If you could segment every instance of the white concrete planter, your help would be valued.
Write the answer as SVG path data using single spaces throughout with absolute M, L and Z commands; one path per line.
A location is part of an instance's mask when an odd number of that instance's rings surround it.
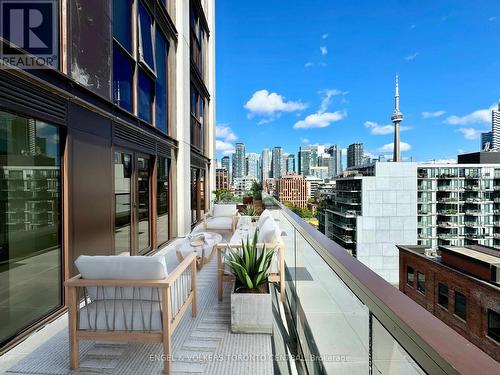
M 272 301 L 270 291 L 264 294 L 258 293 L 235 293 L 233 287 L 233 291 L 231 294 L 231 331 L 234 333 L 255 333 L 272 334 Z

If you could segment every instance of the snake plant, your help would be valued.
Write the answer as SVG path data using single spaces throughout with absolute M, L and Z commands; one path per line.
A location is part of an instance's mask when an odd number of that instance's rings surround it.
M 257 216 L 257 214 L 254 206 L 252 205 L 248 205 L 243 209 L 242 214 L 246 216 Z
M 256 289 L 267 280 L 268 272 L 274 252 L 274 250 L 265 248 L 265 244 L 262 249 L 258 249 L 257 244 L 257 230 L 254 235 L 251 244 L 248 235 L 246 243 L 241 239 L 241 248 L 228 248 L 224 254 L 224 258 L 231 269 L 231 273 L 237 278 L 237 290 L 242 288 L 249 289 Z

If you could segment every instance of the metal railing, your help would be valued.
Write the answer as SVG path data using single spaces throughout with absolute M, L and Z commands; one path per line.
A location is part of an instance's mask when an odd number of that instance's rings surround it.
M 341 246 L 325 236 L 270 196 L 264 194 L 263 198 L 266 208 L 270 209 L 281 230 L 285 247 L 286 297 L 285 308 L 288 312 L 289 319 L 288 326 L 294 330 L 300 361 L 308 374 L 340 373 L 365 374 L 393 373 L 416 374 L 462 374 L 498 373 L 500 365 L 490 357 L 352 256 Z

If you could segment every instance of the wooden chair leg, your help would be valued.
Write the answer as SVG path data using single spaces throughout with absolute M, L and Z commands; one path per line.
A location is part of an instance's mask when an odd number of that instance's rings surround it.
M 217 249 L 217 256 L 218 268 L 217 272 L 218 272 L 217 276 L 218 280 L 218 301 L 221 302 L 223 298 L 223 269 L 222 258 L 221 249 Z
M 70 287 L 68 291 L 68 305 L 69 309 L 68 316 L 69 342 L 70 368 L 74 370 L 79 368 L 80 359 L 79 352 L 79 344 L 78 340 L 76 336 L 77 330 L 77 306 L 78 302 L 77 295 L 77 287 Z
M 192 270 L 191 281 L 191 287 L 193 295 L 192 304 L 192 317 L 196 317 L 197 315 L 197 298 L 196 277 L 197 270 L 196 265 L 196 260 L 194 260 L 192 266 L 191 265 Z M 203 262 L 203 257 L 202 260 Z
M 162 320 L 163 330 L 162 339 L 164 360 L 163 367 L 163 371 L 165 375 L 170 375 L 171 371 L 171 322 L 170 317 L 171 313 L 170 308 L 170 288 L 168 287 L 162 289 L 163 309 Z

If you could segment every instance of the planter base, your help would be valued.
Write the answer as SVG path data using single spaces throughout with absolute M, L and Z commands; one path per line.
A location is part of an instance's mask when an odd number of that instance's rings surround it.
M 249 333 L 272 334 L 272 297 L 270 292 L 265 294 L 249 293 L 234 293 L 234 287 L 231 296 L 231 331 L 234 333 Z

